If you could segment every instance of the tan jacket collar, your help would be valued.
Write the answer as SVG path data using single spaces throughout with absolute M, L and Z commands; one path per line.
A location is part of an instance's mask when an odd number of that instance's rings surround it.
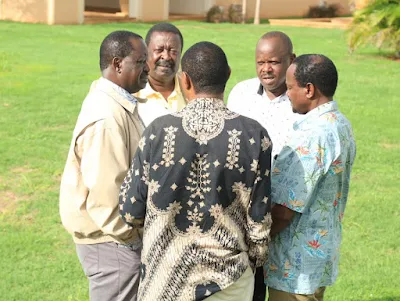
M 131 101 L 126 97 L 122 95 L 122 93 L 115 88 L 113 83 L 106 79 L 102 77 L 100 79 L 93 82 L 91 88 L 92 89 L 96 89 L 105 93 L 115 100 L 117 102 L 128 111 L 133 114 L 137 105 L 136 103 L 137 99 L 136 97 L 132 96 L 135 100 L 135 103 Z

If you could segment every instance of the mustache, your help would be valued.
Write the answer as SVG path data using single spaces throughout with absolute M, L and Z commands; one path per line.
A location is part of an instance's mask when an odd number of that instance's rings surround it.
M 261 76 L 273 76 L 273 74 L 271 73 L 262 73 Z
M 162 66 L 160 67 L 166 67 L 173 68 L 175 64 L 174 63 L 173 61 L 167 60 L 160 60 L 156 62 L 156 67 Z

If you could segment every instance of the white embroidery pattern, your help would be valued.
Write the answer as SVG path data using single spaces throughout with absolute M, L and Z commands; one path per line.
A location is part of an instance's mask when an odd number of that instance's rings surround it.
M 151 197 L 155 192 L 156 194 L 161 186 L 157 183 L 159 182 L 152 179 L 151 182 L 148 183 L 148 193 L 150 197 Z
M 196 236 L 202 233 L 201 227 L 196 224 L 192 224 L 194 225 L 190 225 L 186 230 L 189 235 Z
M 229 136 L 230 135 L 228 147 L 228 151 L 227 156 L 225 167 L 231 170 L 235 168 L 239 168 L 238 160 L 239 161 L 240 140 L 239 136 L 240 136 L 242 132 L 235 129 L 231 130 L 233 131 L 228 131 Z
M 168 167 L 175 164 L 174 159 L 173 161 L 174 156 L 175 146 L 175 132 L 177 132 L 178 128 L 170 126 L 171 127 L 165 128 L 164 127 L 164 131 L 167 133 L 165 137 L 163 152 L 162 157 L 163 160 L 160 163 L 160 165 L 165 165 L 163 166 Z
M 204 214 L 203 212 L 199 212 L 197 205 L 193 210 L 194 211 L 188 210 L 187 211 L 187 219 L 190 221 L 192 221 L 192 225 L 187 228 L 187 232 L 193 234 L 193 235 L 200 234 L 202 231 L 199 225 L 197 224 L 199 223 L 203 220 Z
M 253 159 L 253 161 L 250 165 L 251 167 L 251 171 L 255 172 L 256 174 L 258 170 L 258 160 Z
M 182 207 L 179 202 L 175 200 L 172 204 L 171 202 L 167 208 L 167 210 L 171 211 L 175 213 L 175 215 L 179 214 L 181 209 L 182 209 Z
M 188 220 L 192 221 L 194 226 L 195 225 L 197 224 L 197 223 L 202 221 L 204 214 L 205 213 L 199 212 L 197 205 L 193 211 L 189 210 L 187 210 L 188 216 L 187 215 Z
M 251 192 L 252 188 L 250 187 L 246 187 L 245 183 L 239 182 L 234 182 L 234 183 L 232 186 L 232 190 L 236 195 L 236 199 L 238 199 L 244 202 L 248 202 L 250 199 Z M 247 203 L 246 205 L 248 205 Z
M 121 185 L 121 189 L 119 195 L 120 196 L 122 197 L 122 202 L 124 203 L 126 202 L 127 194 L 128 189 L 129 191 L 130 185 L 131 184 L 128 184 L 132 182 L 133 164 L 132 166 L 128 171 L 127 175 L 124 180 L 123 184 Z
M 208 141 L 218 136 L 223 130 L 226 119 L 232 119 L 238 117 L 239 115 L 228 110 L 225 106 L 223 100 L 210 98 L 193 100 L 186 108 L 177 113 L 173 113 L 173 116 L 182 117 L 182 125 L 185 132 L 193 138 L 195 138 L 197 143 L 206 145 Z
M 148 163 L 145 159 L 143 162 L 143 174 L 141 180 L 146 183 L 144 184 L 149 184 L 149 177 L 150 167 L 150 163 Z
M 125 213 L 124 217 L 126 221 L 132 223 L 134 219 L 134 218 L 131 214 L 127 212 L 128 213 Z
M 142 152 L 145 145 L 146 145 L 145 140 L 146 142 L 146 138 L 144 136 L 140 139 L 139 144 L 140 145 L 138 145 L 141 150 Z
M 204 194 L 202 193 L 206 193 L 212 190 L 209 186 L 211 182 L 210 178 L 209 180 L 210 173 L 207 171 L 211 164 L 206 161 L 207 154 L 204 155 L 196 154 L 196 158 L 191 164 L 191 168 L 190 175 L 187 179 L 190 185 L 187 185 L 186 188 L 188 190 L 192 193 L 190 197 L 193 199 L 197 197 L 201 199 L 205 199 Z
M 262 151 L 265 152 L 272 144 L 270 139 L 264 136 L 262 140 L 261 147 L 262 147 Z
M 223 208 L 221 204 L 214 204 L 216 205 L 211 205 L 211 208 L 209 209 L 210 215 L 216 219 L 223 214 Z

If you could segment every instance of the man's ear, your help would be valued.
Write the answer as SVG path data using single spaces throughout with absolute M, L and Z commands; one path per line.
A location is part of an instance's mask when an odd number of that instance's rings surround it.
M 296 55 L 297 54 L 293 53 L 290 58 L 290 63 L 291 65 L 296 57 Z
M 232 68 L 228 67 L 229 68 L 228 75 L 228 81 L 231 75 L 231 69 Z
M 121 73 L 122 60 L 120 58 L 116 57 L 114 57 L 112 61 L 112 66 L 114 70 L 118 73 Z
M 182 84 L 184 85 L 184 89 L 188 91 L 193 87 L 193 85 L 192 81 L 190 77 L 186 72 L 182 72 Z
M 312 99 L 314 98 L 316 90 L 315 92 L 315 86 L 311 83 L 307 83 L 305 87 L 306 91 L 306 97 L 311 100 Z

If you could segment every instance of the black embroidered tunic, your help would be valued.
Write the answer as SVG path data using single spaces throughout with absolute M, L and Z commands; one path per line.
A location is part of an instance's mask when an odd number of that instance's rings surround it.
M 144 227 L 141 278 L 138 300 L 166 300 L 177 301 L 202 300 L 236 282 L 249 266 L 261 266 L 267 261 L 269 235 L 271 224 L 270 205 L 270 168 L 272 144 L 267 132 L 258 122 L 229 111 L 221 100 L 201 98 L 191 101 L 182 111 L 156 119 L 145 131 L 130 169 L 121 188 L 120 199 L 120 211 L 125 222 L 134 227 Z

